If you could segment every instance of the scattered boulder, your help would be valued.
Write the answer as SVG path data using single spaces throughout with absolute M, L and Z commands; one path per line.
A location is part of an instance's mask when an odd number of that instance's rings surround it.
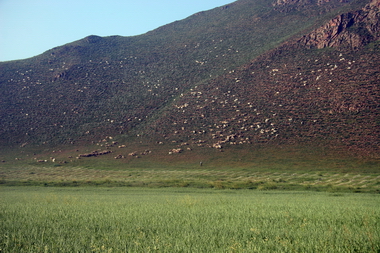
M 220 149 L 222 148 L 222 145 L 219 143 L 214 143 L 212 146 L 213 148 Z
M 118 159 L 122 159 L 126 157 L 123 155 L 119 155 L 121 154 L 117 155 L 117 156 L 113 158 Z
M 169 155 L 170 154 L 182 153 L 183 151 L 183 149 L 179 148 L 175 149 L 173 149 L 169 151 Z

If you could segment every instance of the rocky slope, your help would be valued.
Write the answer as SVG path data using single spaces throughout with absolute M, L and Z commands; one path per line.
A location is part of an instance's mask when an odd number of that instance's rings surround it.
M 379 11 L 380 1 L 376 0 L 373 0 L 361 10 L 342 14 L 334 18 L 321 27 L 309 34 L 303 37 L 303 38 L 297 42 L 303 44 L 309 48 L 316 48 L 320 49 L 328 47 L 347 47 L 354 50 L 358 49 L 372 41 L 379 40 L 380 36 Z
M 250 144 L 255 143 L 290 144 L 301 143 L 343 146 L 364 152 L 378 151 L 380 131 L 379 120 L 380 97 L 379 82 L 380 78 L 379 65 L 379 1 L 372 1 L 361 10 L 342 14 L 332 19 L 325 24 L 299 39 L 288 42 L 252 61 L 254 62 L 195 88 L 189 93 L 180 98 L 173 106 L 170 116 L 158 121 L 154 131 L 162 133 L 163 137 L 174 142 L 182 142 L 196 144 L 220 149 L 229 145 Z M 277 4 L 294 4 L 294 2 L 277 2 Z M 314 49 L 332 48 L 328 50 L 316 50 Z M 374 43 L 366 47 L 370 43 Z

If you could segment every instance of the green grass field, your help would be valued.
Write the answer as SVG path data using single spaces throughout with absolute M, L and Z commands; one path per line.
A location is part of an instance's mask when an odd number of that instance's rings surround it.
M 362 158 L 315 147 L 305 148 L 291 147 L 273 150 L 266 148 L 243 149 L 238 147 L 226 149 L 222 152 L 214 149 L 193 147 L 190 151 L 169 155 L 168 151 L 173 147 L 162 145 L 150 148 L 151 152 L 143 155 L 147 147 L 142 146 L 109 147 L 112 153 L 95 157 L 77 157 L 81 154 L 97 150 L 97 146 L 36 150 L 22 148 L 3 152 L 0 158 L 0 252 L 324 252 L 380 252 L 380 175 L 378 158 Z M 135 152 L 139 156 L 129 156 L 129 152 Z M 119 155 L 123 155 L 123 159 L 114 159 Z
M 303 191 L 286 191 L 228 190 L 181 188 L 151 188 L 55 187 L 4 187 L 0 188 L 1 197 L 0 216 L 0 252 L 380 252 L 380 195 L 374 194 L 335 193 Z
M 42 151 L 30 150 L 24 148 L 1 153 L 0 160 L 5 161 L 0 163 L 0 185 L 15 186 L 94 186 L 163 187 L 183 187 L 229 189 L 288 190 L 307 190 L 337 192 L 357 192 L 380 193 L 380 160 L 376 158 L 362 158 L 325 150 L 319 147 L 298 147 L 276 148 L 272 149 L 256 147 L 242 148 L 237 147 L 224 149 L 224 152 L 206 147 L 201 148 L 195 147 L 190 151 L 185 149 L 182 153 L 169 155 L 168 151 L 174 147 L 159 145 L 151 147 L 139 146 L 129 146 L 125 148 L 112 147 L 108 148 L 112 153 L 95 157 L 81 157 L 77 159 L 79 154 L 87 153 L 98 149 L 96 145 L 90 147 L 79 147 L 68 149 L 48 148 Z M 152 153 L 140 155 L 148 148 Z M 131 151 L 139 155 L 133 156 L 128 156 Z M 123 159 L 114 159 L 119 155 L 123 155 Z

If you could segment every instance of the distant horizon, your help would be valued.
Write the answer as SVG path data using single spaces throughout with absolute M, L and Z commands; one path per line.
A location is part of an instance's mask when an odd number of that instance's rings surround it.
M 93 2 L 88 0 L 78 1 L 70 0 L 62 2 L 51 2 L 47 0 L 36 0 L 31 3 L 24 0 L 1 0 L 0 5 L 0 62 L 26 59 L 39 55 L 52 48 L 66 44 L 86 37 L 90 35 L 95 35 L 104 37 L 117 35 L 122 36 L 137 36 L 178 20 L 184 19 L 198 12 L 205 11 L 234 2 L 233 0 L 208 0 L 182 1 L 164 0 L 159 2 L 150 0 L 133 1 L 129 0 L 122 1 L 118 0 L 99 1 Z

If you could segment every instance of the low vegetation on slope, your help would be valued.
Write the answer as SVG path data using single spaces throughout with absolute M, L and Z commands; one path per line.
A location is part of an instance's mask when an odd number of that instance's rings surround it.
M 270 2 L 259 0 L 241 0 L 231 4 L 206 12 L 196 14 L 186 19 L 167 25 L 141 36 L 131 37 L 112 36 L 104 38 L 96 36 L 89 36 L 81 40 L 50 50 L 39 56 L 25 60 L 0 63 L 1 73 L 0 78 L 2 98 L 0 105 L 1 126 L 0 131 L 1 144 L 7 147 L 11 145 L 23 145 L 72 143 L 78 140 L 96 141 L 107 136 L 123 135 L 132 136 L 138 134 L 153 136 L 151 131 L 144 132 L 146 128 L 161 122 L 171 121 L 173 105 L 179 107 L 196 103 L 199 92 L 205 93 L 217 88 L 216 82 L 224 84 L 223 93 L 237 89 L 243 90 L 251 82 L 256 94 L 248 93 L 242 100 L 247 100 L 253 108 L 248 113 L 252 116 L 259 113 L 253 110 L 268 105 L 268 101 L 252 96 L 264 94 L 269 97 L 273 89 L 266 95 L 267 90 L 273 82 L 273 75 L 264 84 L 264 89 L 260 89 L 257 78 L 267 78 L 267 76 L 245 76 L 244 82 L 239 83 L 241 76 L 230 74 L 254 59 L 291 38 L 297 38 L 326 22 L 332 17 L 343 12 L 362 7 L 366 1 L 354 1 L 346 3 L 339 1 L 289 1 Z M 230 110 L 218 111 L 217 120 L 226 121 L 235 116 Z M 269 70 L 280 69 L 279 63 L 271 62 Z M 189 103 L 177 104 L 190 96 L 197 96 Z M 289 118 L 298 111 L 284 112 L 281 117 Z M 263 71 L 261 65 L 250 71 L 259 73 Z M 272 127 L 266 133 L 274 136 L 276 127 Z M 210 119 L 206 126 L 220 123 Z M 334 71 L 334 77 L 339 78 L 340 71 Z M 196 132 L 205 131 L 204 126 Z M 193 134 L 192 138 L 198 138 L 197 134 Z M 279 61 L 287 61 L 286 57 Z M 279 83 L 285 85 L 285 80 Z M 236 127 L 243 127 L 236 123 Z
M 377 69 L 380 61 L 379 43 L 369 45 L 359 53 L 334 50 L 298 50 L 296 54 L 290 47 L 287 51 L 274 52 L 273 56 L 260 58 L 243 68 L 230 71 L 230 73 L 193 88 L 190 93 L 185 94 L 176 100 L 168 111 L 168 115 L 149 126 L 154 133 L 160 133 L 163 141 L 186 143 L 198 143 L 220 149 L 231 144 L 282 143 L 324 143 L 324 145 L 342 145 L 366 152 L 377 150 L 379 143 L 379 114 L 379 87 L 380 73 Z

